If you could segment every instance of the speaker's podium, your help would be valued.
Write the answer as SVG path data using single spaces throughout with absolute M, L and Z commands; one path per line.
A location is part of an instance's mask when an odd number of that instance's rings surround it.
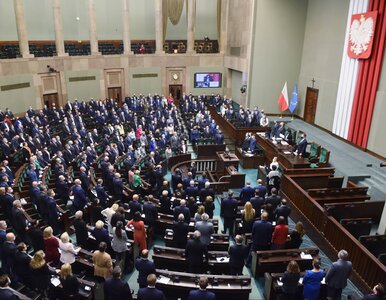
M 238 170 L 239 162 L 240 161 L 238 157 L 237 157 L 235 153 L 231 153 L 226 151 L 218 151 L 220 152 L 216 152 L 216 154 L 218 158 L 218 163 L 217 170 L 221 172 L 226 173 L 226 168 L 232 166 L 237 170 Z

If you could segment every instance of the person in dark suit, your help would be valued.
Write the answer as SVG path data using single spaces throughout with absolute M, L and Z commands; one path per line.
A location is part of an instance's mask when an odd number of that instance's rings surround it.
M 308 144 L 306 137 L 306 135 L 307 134 L 303 133 L 301 134 L 301 138 L 299 142 L 295 147 L 295 149 L 294 154 L 296 155 L 303 156 L 303 158 L 306 153 L 306 149 Z
M 73 195 L 74 196 L 73 203 L 74 210 L 83 210 L 83 209 L 87 204 L 87 199 L 85 191 L 82 188 L 80 179 L 76 179 L 74 182 L 75 184 L 72 188 L 72 192 L 71 192 Z
M 95 187 L 95 192 L 96 190 L 97 197 L 100 201 L 101 205 L 105 208 L 106 207 L 108 202 L 110 198 L 110 197 L 105 190 L 104 186 L 103 185 L 103 179 L 98 179 L 97 184 Z
M 207 287 L 209 282 L 207 277 L 205 276 L 201 276 L 198 283 L 199 285 L 199 289 L 197 290 L 192 290 L 190 291 L 188 296 L 188 300 L 215 300 L 216 298 L 215 294 L 213 292 L 209 291 L 206 290 Z
M 102 242 L 106 243 L 107 247 L 107 251 L 108 253 L 112 253 L 111 244 L 111 239 L 109 235 L 108 231 L 105 227 L 104 229 L 104 223 L 102 220 L 98 220 L 96 223 L 94 228 L 91 233 L 94 237 L 96 241 L 96 243 L 94 244 L 98 245 Z
M 31 259 L 29 255 L 27 253 L 27 246 L 25 243 L 21 243 L 17 245 L 17 250 L 14 256 L 14 259 L 13 272 L 16 276 L 19 282 L 23 283 L 23 284 L 28 286 L 30 281 L 29 266 Z
M 255 192 L 255 191 L 251 186 L 251 185 L 250 181 L 247 181 L 246 184 L 246 186 L 242 188 L 241 192 L 239 197 L 242 205 L 243 205 L 250 200 L 253 196 Z
M 141 214 L 142 214 L 142 209 L 141 205 L 139 201 L 139 196 L 138 194 L 134 194 L 132 197 L 132 201 L 130 201 L 129 206 L 130 211 L 130 215 L 129 219 L 135 218 L 134 217 L 135 213 L 138 212 Z
M 155 287 L 157 279 L 156 275 L 155 274 L 151 274 L 147 276 L 147 282 L 148 286 L 144 288 L 140 288 L 138 292 L 138 300 L 156 300 L 154 299 L 161 300 L 166 300 L 166 298 L 163 292 Z
M 43 236 L 43 232 L 40 227 L 40 223 L 39 220 L 33 220 L 29 229 L 28 233 L 34 252 L 45 249 Z
M 39 180 L 39 179 L 36 172 L 36 166 L 33 164 L 31 164 L 29 168 L 28 175 L 30 183 L 31 186 L 33 184 L 31 183 L 35 181 L 38 182 Z
M 1 266 L 0 270 L 3 270 L 4 266 L 3 255 L 3 250 L 2 250 L 4 242 L 6 241 L 6 233 L 7 225 L 6 221 L 2 220 L 0 220 L 0 260 L 2 263 L 2 268 Z
M 291 208 L 287 205 L 287 201 L 286 199 L 282 199 L 281 204 L 280 206 L 276 208 L 274 212 L 275 214 L 276 220 L 281 216 L 285 218 L 285 223 L 288 224 L 288 218 L 291 212 Z
M 83 212 L 79 210 L 75 214 L 75 218 L 73 223 L 75 230 L 77 245 L 83 248 L 87 248 L 88 231 L 86 223 L 82 218 L 83 218 Z
M 283 293 L 281 298 L 279 299 L 284 300 L 296 300 L 299 295 L 297 295 L 298 290 L 299 290 L 298 286 L 298 282 L 300 277 L 300 271 L 298 263 L 296 261 L 292 260 L 293 261 L 290 261 L 285 272 L 282 277 L 281 281 L 283 284 L 283 288 L 282 286 Z
M 177 221 L 178 219 L 179 214 L 183 214 L 185 219 L 185 222 L 188 223 L 190 222 L 191 217 L 189 208 L 186 205 L 186 200 L 182 199 L 180 202 L 180 205 L 175 207 L 174 212 L 174 221 Z
M 268 217 L 268 214 L 264 211 L 261 215 L 261 220 L 255 221 L 252 228 L 252 249 L 253 251 L 264 250 L 269 250 L 270 248 L 272 237 L 273 228 L 271 223 L 267 221 Z
M 247 247 L 241 243 L 244 241 L 241 235 L 236 235 L 235 239 L 236 243 L 236 244 L 230 246 L 228 250 L 229 258 L 230 275 L 243 275 L 243 269 L 248 252 L 247 251 Z
M 155 267 L 154 262 L 153 262 L 148 259 L 148 255 L 149 251 L 147 249 L 143 249 L 141 253 L 140 257 L 136 259 L 135 266 L 135 267 L 138 271 L 138 277 L 137 281 L 139 285 L 140 288 L 145 288 L 147 285 L 147 279 L 149 275 L 155 273 Z
M 185 218 L 183 214 L 181 212 L 178 217 L 178 222 L 173 222 L 173 241 L 175 245 L 175 247 L 180 248 L 185 248 L 186 246 L 187 241 L 187 237 L 189 230 L 189 225 L 185 222 Z
M 236 199 L 234 198 L 233 197 L 233 193 L 234 192 L 230 191 L 228 193 L 228 197 L 224 199 L 223 200 L 221 204 L 221 209 L 223 214 L 224 220 L 224 229 L 222 232 L 224 235 L 226 232 L 228 228 L 229 230 L 229 235 L 233 236 L 233 233 L 234 221 L 236 217 L 237 209 L 238 204 Z
M 325 280 L 327 284 L 327 299 L 330 300 L 341 299 L 342 290 L 347 284 L 348 277 L 350 276 L 352 269 L 352 263 L 348 259 L 348 255 L 347 251 L 342 249 L 338 253 L 338 261 L 334 262 L 329 270 L 326 275 Z
M 19 297 L 15 295 L 11 289 L 9 288 L 11 281 L 8 275 L 6 274 L 4 274 L 0 276 L 0 299 L 5 300 L 18 300 L 19 298 Z
M 198 196 L 199 190 L 198 192 L 198 188 L 199 187 L 195 186 L 195 181 L 193 180 L 191 180 L 188 187 L 186 187 L 185 192 L 186 192 L 186 196 L 191 197 L 197 198 L 196 197 Z
M 123 181 L 122 181 L 120 173 L 116 173 L 114 174 L 113 183 L 113 188 L 114 196 L 116 200 L 122 200 L 123 194 Z
M 215 196 L 213 188 L 210 187 L 210 182 L 208 181 L 206 181 L 203 188 L 199 191 L 199 194 L 200 202 L 204 202 L 208 196 L 211 196 L 213 200 Z
M 70 191 L 66 180 L 64 176 L 63 175 L 59 175 L 58 178 L 58 180 L 56 184 L 56 191 L 59 199 L 63 200 L 66 204 L 70 196 L 69 195 Z
M 249 202 L 251 203 L 255 212 L 260 212 L 262 208 L 264 205 L 265 201 L 264 197 L 262 197 L 260 196 L 260 192 L 259 190 L 255 190 L 255 194 L 254 197 L 251 198 Z
M 147 196 L 146 195 L 145 200 L 143 206 L 143 212 L 145 215 L 145 224 L 148 225 L 149 229 L 154 227 L 155 222 L 158 218 L 158 209 L 155 205 L 155 204 L 151 202 L 149 196 L 154 197 L 151 195 Z
M 13 278 L 14 276 L 13 270 L 15 254 L 16 254 L 17 248 L 15 244 L 15 235 L 11 232 L 6 234 L 6 241 L 3 243 L 2 248 L 2 267 L 5 273 L 8 274 Z
M 206 245 L 200 241 L 201 233 L 197 230 L 193 234 L 193 239 L 188 240 L 185 250 L 186 259 L 188 264 L 188 268 L 189 272 L 198 274 L 204 272 L 204 267 L 205 261 L 208 261 L 208 251 Z
M 175 172 L 172 175 L 171 180 L 171 184 L 174 192 L 176 190 L 177 186 L 179 183 L 183 183 L 182 178 L 182 177 L 180 169 L 176 168 Z
M 47 196 L 44 201 L 45 201 L 48 209 L 48 224 L 53 228 L 54 234 L 54 235 L 59 234 L 61 230 L 60 229 L 59 222 L 58 217 L 59 219 L 59 213 L 58 209 L 57 204 L 54 198 L 55 196 L 55 192 L 51 189 L 50 188 L 47 192 Z
M 26 242 L 27 238 L 26 233 L 28 229 L 28 222 L 23 212 L 20 200 L 14 200 L 13 205 L 12 211 L 13 223 L 14 230 L 15 230 L 18 237 L 19 238 L 24 242 Z
M 104 284 L 104 292 L 105 300 L 131 300 L 132 298 L 131 290 L 127 282 L 123 281 L 121 278 L 122 274 L 121 269 L 118 265 L 113 269 L 112 278 L 107 279 Z

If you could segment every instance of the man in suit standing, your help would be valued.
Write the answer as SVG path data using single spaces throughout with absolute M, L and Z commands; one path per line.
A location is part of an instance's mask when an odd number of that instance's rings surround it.
M 294 154 L 296 155 L 303 156 L 303 158 L 306 153 L 306 150 L 308 142 L 307 143 L 306 134 L 304 133 L 301 134 L 301 139 L 297 145 L 295 146 L 295 150 Z
M 194 197 L 196 200 L 196 198 L 198 195 L 198 188 L 199 187 L 195 186 L 195 182 L 196 181 L 192 180 L 189 182 L 189 186 L 185 189 L 186 195 L 186 196 L 190 197 Z
M 196 230 L 197 230 L 201 233 L 201 237 L 200 239 L 204 244 L 208 246 L 210 244 L 211 240 L 211 236 L 214 232 L 214 227 L 212 223 L 207 221 L 209 220 L 209 215 L 205 213 L 204 213 L 201 218 L 202 218 L 202 221 L 200 221 L 196 222 Z
M 155 300 L 153 299 L 162 300 L 166 300 L 166 298 L 163 292 L 155 287 L 157 279 L 156 275 L 155 274 L 151 274 L 147 276 L 147 287 L 141 288 L 139 289 L 138 294 L 138 300 Z
M 185 222 L 185 218 L 183 214 L 182 213 L 178 215 L 178 222 L 173 222 L 173 241 L 175 245 L 175 247 L 180 248 L 185 248 L 187 243 L 187 237 L 189 230 L 189 225 Z
M 105 300 L 131 300 L 132 298 L 131 290 L 127 282 L 123 281 L 121 278 L 122 273 L 120 268 L 121 267 L 117 266 L 113 269 L 112 278 L 107 279 L 104 284 L 104 290 Z
M 150 196 L 152 197 L 154 196 L 150 195 L 148 196 L 146 196 L 145 199 L 143 206 L 143 212 L 145 215 L 145 224 L 148 225 L 149 229 L 155 228 L 154 227 L 155 222 L 158 218 L 158 210 L 154 203 L 151 202 L 149 198 Z
M 287 201 L 286 199 L 282 199 L 281 204 L 280 206 L 276 208 L 274 212 L 275 214 L 276 220 L 281 216 L 285 218 L 286 224 L 288 224 L 288 218 L 291 212 L 291 208 L 288 206 L 287 205 Z
M 247 251 L 247 247 L 246 246 L 242 244 L 243 239 L 241 235 L 236 235 L 235 239 L 236 243 L 236 244 L 230 246 L 228 250 L 229 258 L 230 274 L 233 275 L 243 275 L 243 268 L 245 263 L 245 259 L 248 253 Z
M 88 231 L 86 223 L 82 218 L 83 217 L 83 213 L 80 209 L 75 214 L 75 219 L 73 223 L 75 230 L 77 245 L 83 248 L 87 248 Z
M 7 225 L 6 221 L 2 220 L 0 220 L 0 260 L 2 264 L 0 271 L 4 271 L 4 266 L 5 264 L 3 258 L 3 250 L 2 250 L 4 242 L 6 241 L 6 233 Z
M 191 214 L 190 216 L 190 211 L 188 207 L 186 207 L 186 200 L 182 199 L 180 202 L 180 205 L 175 207 L 174 212 L 174 220 L 177 221 L 178 219 L 179 214 L 183 214 L 184 216 L 185 222 L 188 223 L 190 222 Z
M 255 221 L 252 228 L 252 251 L 256 251 L 261 250 L 261 251 L 270 249 L 270 244 L 271 244 L 273 228 L 271 223 L 267 221 L 268 219 L 268 213 L 264 211 L 261 215 L 261 220 Z
M 188 267 L 189 272 L 198 274 L 203 272 L 204 270 L 204 258 L 205 256 L 205 261 L 208 261 L 208 253 L 207 246 L 203 243 L 202 243 L 200 239 L 201 237 L 201 233 L 197 230 L 196 230 L 193 235 L 193 239 L 188 240 L 185 251 L 186 259 L 188 263 Z
M 352 269 L 352 263 L 348 259 L 348 252 L 342 249 L 338 253 L 338 260 L 333 263 L 326 276 L 325 280 L 327 283 L 327 300 L 336 300 L 341 299 L 342 290 L 347 284 L 347 280 L 351 273 Z
M 2 267 L 5 273 L 10 275 L 13 279 L 14 276 L 13 269 L 14 264 L 14 260 L 17 249 L 15 242 L 15 235 L 12 233 L 7 233 L 6 236 L 6 241 L 3 243 L 2 248 Z
M 147 279 L 149 275 L 155 273 L 155 267 L 154 262 L 153 262 L 148 259 L 148 255 L 149 251 L 147 249 L 143 249 L 141 253 L 139 258 L 137 258 L 135 263 L 135 267 L 138 271 L 138 277 L 137 281 L 139 285 L 140 289 L 145 288 L 146 288 L 148 282 Z
M 215 196 L 213 188 L 210 187 L 210 182 L 208 181 L 206 181 L 204 185 L 204 188 L 201 189 L 199 193 L 200 201 L 200 202 L 204 203 L 207 197 L 210 196 L 211 196 L 213 200 Z
M 74 196 L 73 203 L 74 210 L 83 210 L 83 209 L 87 204 L 87 199 L 85 191 L 82 188 L 80 179 L 76 179 L 74 182 L 75 184 L 72 188 L 72 195 Z
M 240 193 L 240 198 L 239 196 L 242 205 L 243 205 L 250 200 L 253 196 L 255 192 L 255 191 L 251 186 L 251 185 L 250 181 L 247 181 L 245 187 L 243 187 Z
M 13 225 L 15 231 L 17 235 L 21 240 L 21 241 L 26 242 L 27 238 L 26 231 L 27 233 L 28 227 L 28 222 L 24 214 L 21 204 L 20 200 L 14 200 L 12 209 Z
M 199 279 L 199 289 L 197 290 L 192 290 L 190 291 L 188 296 L 188 300 L 215 300 L 216 298 L 215 294 L 213 292 L 205 290 L 207 289 L 208 283 L 209 282 L 207 277 L 205 276 L 201 276 Z
M 229 235 L 232 236 L 233 234 L 234 221 L 236 217 L 237 209 L 237 204 L 238 206 L 237 200 L 233 197 L 233 193 L 234 192 L 230 191 L 228 193 L 228 197 L 224 199 L 223 200 L 221 204 L 221 209 L 223 213 L 224 221 L 224 229 L 222 232 L 224 235 L 226 232 L 228 228 L 229 230 Z
M 97 193 L 97 198 L 99 199 L 102 206 L 102 207 L 106 208 L 107 206 L 108 200 L 109 202 L 110 197 L 105 190 L 104 186 L 103 185 L 103 179 L 98 179 L 97 184 L 95 187 L 96 195 Z

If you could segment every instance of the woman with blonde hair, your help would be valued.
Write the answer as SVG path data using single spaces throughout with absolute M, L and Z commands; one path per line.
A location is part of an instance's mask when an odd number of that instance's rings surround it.
M 53 235 L 53 231 L 52 227 L 49 226 L 44 229 L 43 234 L 43 235 L 45 250 L 44 252 L 46 257 L 47 262 L 51 263 L 56 266 L 58 265 L 60 257 L 59 248 L 59 243 L 58 239 L 54 236 Z
M 60 261 L 65 264 L 67 264 L 65 263 L 71 264 L 75 262 L 75 255 L 77 255 L 81 248 L 79 247 L 75 248 L 73 244 L 70 241 L 70 240 L 69 236 L 67 232 L 65 232 L 61 235 L 59 243 L 59 248 L 61 251 L 60 257 Z
M 112 206 L 105 209 L 101 211 L 101 213 L 106 219 L 108 226 L 108 230 L 111 235 L 113 231 L 113 227 L 111 225 L 111 219 L 114 214 L 118 211 L 119 205 L 116 203 L 115 202 Z
M 55 275 L 58 273 L 54 270 L 50 269 L 45 259 L 45 255 L 43 251 L 39 250 L 34 255 L 30 263 L 31 273 L 31 283 L 34 288 L 39 290 L 41 293 L 46 294 L 46 289 L 49 287 L 51 275 Z
M 202 221 L 202 216 L 205 212 L 205 207 L 202 205 L 198 207 L 197 211 L 194 216 L 194 220 L 197 222 L 198 221 Z
M 72 269 L 70 264 L 66 263 L 62 265 L 60 272 L 60 281 L 63 287 L 62 292 L 63 290 L 63 299 L 67 298 L 72 299 L 76 299 L 78 300 L 80 298 L 79 293 L 79 287 L 80 285 L 78 279 L 72 273 Z
M 303 225 L 303 223 L 299 221 L 300 222 L 297 222 L 295 226 L 295 230 L 292 231 L 286 243 L 286 248 L 289 249 L 298 249 L 302 243 L 303 241 L 303 236 L 305 235 L 305 231 Z
M 250 233 L 252 232 L 252 228 L 255 218 L 256 214 L 250 201 L 247 201 L 244 206 L 244 209 L 242 215 L 242 219 L 243 233 Z

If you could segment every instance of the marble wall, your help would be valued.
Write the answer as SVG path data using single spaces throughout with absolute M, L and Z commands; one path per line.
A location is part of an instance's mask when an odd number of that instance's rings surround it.
M 1 109 L 8 107 L 15 112 L 24 112 L 30 104 L 35 108 L 41 108 L 43 94 L 42 77 L 49 75 L 47 64 L 56 71 L 59 77 L 60 102 L 64 103 L 69 99 L 107 98 L 107 85 L 105 75 L 106 71 L 113 70 L 122 70 L 123 75 L 122 94 L 127 95 L 135 93 L 158 93 L 167 95 L 169 90 L 169 84 L 174 84 L 167 78 L 168 70 L 176 69 L 182 70 L 183 74 L 181 83 L 185 92 L 200 93 L 223 93 L 223 89 L 226 85 L 227 71 L 223 68 L 224 56 L 220 54 L 197 54 L 187 55 L 183 54 L 157 55 L 126 55 L 71 57 L 58 57 L 2 60 L 0 67 L 0 85 L 17 84 L 27 82 L 31 83 L 29 88 L 16 89 L 11 91 L 0 91 Z M 223 72 L 223 86 L 219 89 L 193 89 L 193 77 L 195 72 L 210 72 Z M 158 74 L 156 78 L 152 77 L 139 79 L 133 78 L 132 74 L 144 74 L 149 72 Z M 76 82 L 70 82 L 70 77 L 89 77 L 94 76 L 95 79 Z

